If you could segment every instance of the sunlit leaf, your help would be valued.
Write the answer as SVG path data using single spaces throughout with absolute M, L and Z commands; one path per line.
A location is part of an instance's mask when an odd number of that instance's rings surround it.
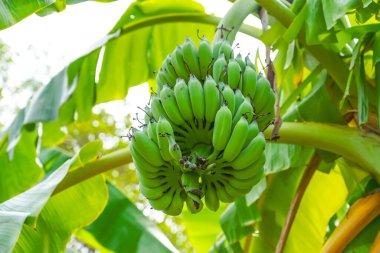
M 46 203 L 39 216 L 34 229 L 25 224 L 14 250 L 15 253 L 56 252 L 60 252 L 64 250 L 67 243 L 70 239 L 73 232 L 77 229 L 85 226 L 93 222 L 100 214 L 103 210 L 107 202 L 108 192 L 103 176 L 97 176 L 72 187 L 54 196 Z
M 95 240 L 99 244 L 115 253 L 120 252 L 148 252 L 152 250 L 155 252 L 178 252 L 171 243 L 161 231 L 139 211 L 134 204 L 115 187 L 108 183 L 109 195 L 108 203 L 104 211 L 97 220 L 85 229 L 87 231 L 93 236 L 89 237 L 82 233 L 82 238 L 85 242 L 89 239 Z M 92 246 L 97 246 L 93 242 Z

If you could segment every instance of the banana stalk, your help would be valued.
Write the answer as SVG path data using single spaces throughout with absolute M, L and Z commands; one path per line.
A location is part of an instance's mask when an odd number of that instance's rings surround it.
M 375 218 L 380 214 L 380 190 L 359 200 L 352 205 L 349 211 L 346 216 L 332 234 L 327 241 L 324 246 L 321 252 L 324 253 L 342 252 L 349 242 L 371 222 Z

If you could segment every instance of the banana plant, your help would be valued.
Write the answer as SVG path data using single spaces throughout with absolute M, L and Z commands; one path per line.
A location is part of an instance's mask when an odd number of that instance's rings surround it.
M 193 1 L 134 1 L 106 36 L 56 75 L 34 95 L 30 102 L 0 134 L 0 252 L 63 252 L 71 236 L 102 252 L 145 252 L 153 247 L 159 252 L 186 251 L 165 236 L 160 228 L 145 217 L 116 185 L 106 181 L 106 172 L 127 165 L 135 168 L 140 190 L 151 207 L 171 216 L 179 217 L 179 222 L 185 225 L 188 238 L 195 250 L 202 252 L 378 252 L 380 244 L 380 63 L 379 3 L 370 1 L 278 0 L 237 0 L 223 18 L 205 14 L 203 6 Z M 75 155 L 55 148 L 63 143 L 62 127 L 91 119 L 91 109 L 97 104 L 125 98 L 129 88 L 147 81 L 152 91 L 150 102 L 145 109 L 141 128 L 132 128 L 129 133 L 130 145 L 104 154 L 100 141 L 88 142 Z M 35 1 L 16 4 L 6 1 L 0 4 L 0 28 L 5 28 L 46 6 L 42 14 L 63 9 L 67 1 Z M 237 32 L 242 32 L 260 41 L 265 47 L 265 60 L 258 53 L 254 59 L 237 54 L 234 45 Z M 261 29 L 243 23 L 251 15 L 262 23 Z M 200 39 L 195 36 L 198 28 L 204 36 Z

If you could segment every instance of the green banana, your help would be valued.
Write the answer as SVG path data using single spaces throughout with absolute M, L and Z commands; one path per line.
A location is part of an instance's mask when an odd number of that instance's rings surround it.
M 177 104 L 175 96 L 174 91 L 167 86 L 164 86 L 160 93 L 161 102 L 166 114 L 170 120 L 171 121 L 175 124 L 179 126 L 185 125 L 185 121 L 180 112 Z
M 223 183 L 219 181 L 215 181 L 216 190 L 218 199 L 222 202 L 226 203 L 230 203 L 234 201 L 235 198 L 228 193 L 225 188 L 225 185 Z
M 186 200 L 187 209 L 193 214 L 200 212 L 203 208 L 203 203 L 201 199 L 197 196 L 192 194 L 189 195 L 188 193 Z
M 228 174 L 233 176 L 237 179 L 240 180 L 244 180 L 248 178 L 252 178 L 255 177 L 260 179 L 264 172 L 264 165 L 266 160 L 265 155 L 265 153 L 262 153 L 259 159 L 247 167 L 243 169 L 240 170 L 236 170 L 231 167 L 229 167 L 221 169 L 221 173 Z
M 165 75 L 166 73 L 166 79 L 167 79 L 170 86 L 173 87 L 176 83 L 177 75 L 175 71 L 173 66 L 171 64 L 171 57 L 169 54 L 164 61 L 163 66 Z
M 227 103 L 227 107 L 228 107 L 232 114 L 232 116 L 235 112 L 235 94 L 233 90 L 227 85 L 226 85 L 223 90 L 222 93 L 224 101 Z
M 248 65 L 243 74 L 242 88 L 242 92 L 244 96 L 248 96 L 252 99 L 254 98 L 256 90 L 256 80 L 257 78 L 256 71 L 249 66 Z
M 259 159 L 265 148 L 265 140 L 264 136 L 262 132 L 260 132 L 248 145 L 248 146 L 244 148 L 238 157 L 229 164 L 235 169 L 240 170 L 238 169 L 243 169 L 247 167 L 254 162 Z
M 235 59 L 239 65 L 242 72 L 244 72 L 246 67 L 245 63 L 240 53 L 236 56 L 236 57 Z
M 189 90 L 188 86 L 183 79 L 177 79 L 177 82 L 174 88 L 174 91 L 178 107 L 184 119 L 189 122 L 192 122 L 194 118 L 194 113 L 193 115 L 192 107 Z
M 145 133 L 137 131 L 133 131 L 133 137 L 131 141 L 131 146 L 135 152 L 136 151 L 139 154 L 144 157 L 145 156 L 146 157 L 146 161 L 152 165 L 158 167 L 164 165 L 164 161 L 162 158 L 158 147 Z
M 169 144 L 169 152 L 172 157 L 175 161 L 179 161 L 182 157 L 182 153 L 180 148 L 178 144 L 175 141 L 173 136 L 168 136 Z
M 211 46 L 208 41 L 205 37 L 204 38 L 203 36 L 198 49 L 199 53 L 199 62 L 201 74 L 201 80 L 205 80 L 206 77 L 208 72 L 209 67 L 213 60 L 212 50 Z
M 164 85 L 169 83 L 169 81 L 167 79 L 166 74 L 162 68 L 160 68 L 156 76 L 157 88 L 157 92 L 160 92 L 162 88 Z
M 212 48 L 213 58 L 214 60 L 218 59 L 219 55 L 219 52 L 220 48 L 224 41 L 223 40 L 219 40 L 215 43 L 213 43 Z
M 233 89 L 237 89 L 239 86 L 240 81 L 241 77 L 241 69 L 238 63 L 234 59 L 230 59 L 227 68 L 227 82 L 229 86 Z
M 163 160 L 167 161 L 171 161 L 174 159 L 173 158 L 169 151 L 169 144 L 170 146 L 169 139 L 170 137 L 174 136 L 174 133 L 171 125 L 169 121 L 163 116 L 161 116 L 157 124 L 157 134 L 158 144 L 161 156 L 162 156 Z
M 140 183 L 145 186 L 151 188 L 159 187 L 160 186 L 164 184 L 169 183 L 174 179 L 173 175 L 160 175 L 154 178 L 150 178 L 143 176 L 137 169 L 136 173 Z
M 204 91 L 205 107 L 205 118 L 207 123 L 210 124 L 215 121 L 215 116 L 220 106 L 219 89 L 218 91 L 217 85 L 213 78 L 211 76 L 207 76 L 203 87 Z
M 244 147 L 246 147 L 253 138 L 257 136 L 257 135 L 260 131 L 258 125 L 259 124 L 255 121 L 253 121 L 249 124 L 248 128 L 248 132 L 246 140 L 244 144 Z
M 262 113 L 263 111 L 263 109 L 266 104 L 267 100 L 271 93 L 273 93 L 269 82 L 267 79 L 260 76 L 259 77 L 256 84 L 256 90 L 255 95 L 253 101 L 255 108 L 255 113 L 258 114 Z
M 150 139 L 152 139 L 158 146 L 157 131 L 157 122 L 150 122 L 149 124 L 148 122 L 147 131 L 148 135 Z
M 220 205 L 219 200 L 217 195 L 217 191 L 213 183 L 209 182 L 206 184 L 205 203 L 207 207 L 208 208 L 213 211 L 217 211 L 218 210 Z
M 216 60 L 213 65 L 213 78 L 217 84 L 219 81 L 223 81 L 223 75 L 222 75 L 225 71 L 227 67 L 227 62 L 224 55 L 220 55 Z
M 188 85 L 190 97 L 193 113 L 198 122 L 198 127 L 202 125 L 203 123 L 204 118 L 205 114 L 205 104 L 204 93 L 202 85 L 200 81 L 193 75 L 191 75 L 190 78 Z
M 199 79 L 201 79 L 201 74 L 200 69 L 198 52 L 196 47 L 192 40 L 188 37 L 187 37 L 185 42 L 182 47 L 182 51 L 184 60 L 190 71 L 193 74 Z
M 165 213 L 172 216 L 176 216 L 180 214 L 181 214 L 184 204 L 183 194 L 183 190 L 179 188 L 180 189 L 177 189 L 173 197 L 172 201 L 169 206 L 165 209 L 162 211 Z
M 214 129 L 212 143 L 214 148 L 214 152 L 223 150 L 227 144 L 230 137 L 231 130 L 232 126 L 232 116 L 231 112 L 228 108 L 228 107 L 224 105 L 218 111 L 215 118 Z
M 160 198 L 156 199 L 148 199 L 150 204 L 154 209 L 159 210 L 163 210 L 169 207 L 171 203 L 177 189 L 176 187 L 171 187 L 169 191 L 161 196 Z
M 219 54 L 222 55 L 222 53 L 225 57 L 228 62 L 231 58 L 234 58 L 234 55 L 233 50 L 231 46 L 231 43 L 229 41 L 225 40 L 224 40 L 221 46 L 220 45 Z
M 189 78 L 189 73 L 187 69 L 186 65 L 183 58 L 182 48 L 178 46 L 176 48 L 171 55 L 171 62 L 175 71 L 179 77 L 188 82 Z
M 237 111 L 240 106 L 245 100 L 245 98 L 240 89 L 236 89 L 238 90 L 235 90 L 235 110 L 234 108 L 235 113 L 235 115 Z
M 248 134 L 248 122 L 247 120 L 244 116 L 240 118 L 240 119 L 236 124 L 233 130 L 230 138 L 223 152 L 223 159 L 228 162 L 232 161 L 233 160 L 238 156 L 242 149 Z
M 249 98 L 246 97 L 237 110 L 234 116 L 233 121 L 233 125 L 237 125 L 236 124 L 240 119 L 242 117 L 246 117 L 246 118 L 249 123 L 252 121 L 253 117 L 253 108 L 250 102 Z
M 152 95 L 151 100 L 151 111 L 156 122 L 160 119 L 161 115 L 166 115 L 164 109 L 163 110 L 162 104 L 160 98 L 156 95 Z
M 151 199 L 158 199 L 160 198 L 168 192 L 172 187 L 173 186 L 169 183 L 164 184 L 159 186 L 159 187 L 152 188 L 145 186 L 144 185 L 140 183 L 139 186 L 141 192 L 148 200 Z

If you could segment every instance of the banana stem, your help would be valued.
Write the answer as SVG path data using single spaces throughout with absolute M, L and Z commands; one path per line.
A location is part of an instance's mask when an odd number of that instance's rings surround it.
M 379 232 L 376 237 L 374 242 L 373 243 L 369 252 L 370 253 L 376 253 L 380 252 L 380 232 Z
M 73 171 L 69 171 L 65 177 L 57 186 L 52 195 L 54 195 L 74 185 L 82 182 L 94 176 L 98 175 L 107 171 L 113 169 L 117 168 L 121 166 L 132 162 L 132 157 L 129 148 L 124 148 L 111 153 L 106 155 L 99 159 L 84 165 L 84 166 Z
M 294 123 L 296 122 L 284 122 L 281 127 L 279 133 L 280 138 L 276 141 L 281 143 L 296 144 L 313 147 L 334 153 L 342 156 L 351 161 L 355 162 L 363 169 L 373 174 L 379 183 L 380 181 L 380 136 L 366 131 L 355 128 L 350 128 L 342 125 L 310 122 Z M 273 127 L 271 125 L 264 133 L 266 138 L 269 139 L 271 135 Z
M 332 234 L 327 241 L 324 246 L 321 252 L 324 253 L 342 252 L 351 240 L 355 238 L 358 233 L 362 231 L 370 222 L 380 214 L 380 190 L 371 194 L 359 200 L 352 205 L 349 211 L 346 216 Z
M 226 39 L 232 44 L 238 31 L 244 20 L 247 16 L 259 8 L 259 6 L 256 1 L 250 0 L 237 0 L 222 19 L 219 24 L 214 37 L 213 44 L 221 39 Z

